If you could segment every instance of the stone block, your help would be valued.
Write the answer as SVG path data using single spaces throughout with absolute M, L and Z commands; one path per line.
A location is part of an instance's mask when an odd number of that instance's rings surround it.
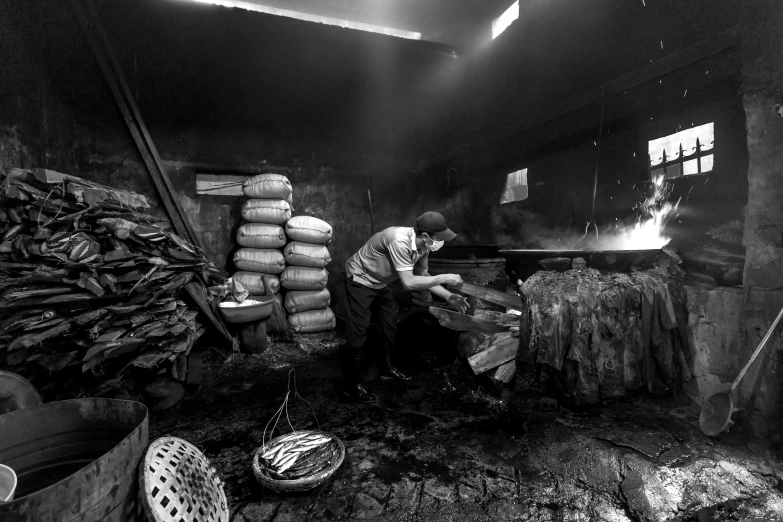
M 277 512 L 273 519 L 274 522 L 301 522 L 307 515 L 308 508 L 302 504 L 283 502 Z
M 237 518 L 238 521 L 243 522 L 269 522 L 275 514 L 279 504 L 278 502 L 253 502 L 244 507 Z
M 460 501 L 465 502 L 474 502 L 481 498 L 482 495 L 480 491 L 471 486 L 464 484 L 460 484 L 458 487 L 458 497 Z
M 527 516 L 530 510 L 526 506 L 503 500 L 496 500 L 488 503 L 487 508 L 488 513 L 493 520 L 517 520 Z
M 517 488 L 516 483 L 500 476 L 490 477 L 492 476 L 487 476 L 486 480 L 487 488 L 487 494 L 490 496 L 501 499 L 514 500 L 517 498 Z
M 370 519 L 379 516 L 383 511 L 383 506 L 379 501 L 364 493 L 360 492 L 356 496 L 353 503 L 353 513 L 355 518 L 362 519 Z
M 718 391 L 723 391 L 725 385 L 735 378 L 745 359 L 741 358 L 742 351 L 744 304 L 744 297 L 741 289 L 724 287 L 706 289 L 694 286 L 686 286 L 688 302 L 688 331 L 689 343 L 692 356 L 692 372 L 695 378 L 692 384 L 696 396 L 703 401 Z
M 420 489 L 424 481 L 414 481 L 406 477 L 392 486 L 387 505 L 388 510 L 399 510 L 409 512 L 416 510 L 418 507 L 420 495 Z
M 452 486 L 442 484 L 435 481 L 426 481 L 424 485 L 424 494 L 431 496 L 441 501 L 452 503 L 456 501 L 457 495 L 456 488 Z

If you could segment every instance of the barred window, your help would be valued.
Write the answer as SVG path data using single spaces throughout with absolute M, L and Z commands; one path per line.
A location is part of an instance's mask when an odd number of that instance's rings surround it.
M 714 123 L 709 123 L 654 140 L 649 141 L 648 154 L 650 179 L 654 179 L 660 175 L 664 175 L 667 180 L 687 175 L 702 174 L 712 171 L 714 164 L 714 156 L 712 151 L 714 147 Z

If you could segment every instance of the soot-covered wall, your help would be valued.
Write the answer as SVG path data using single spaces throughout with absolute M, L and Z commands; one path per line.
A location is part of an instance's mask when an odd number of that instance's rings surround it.
M 297 211 L 319 216 L 335 225 L 333 272 L 370 234 L 367 188 L 372 190 L 376 228 L 410 223 L 421 210 L 444 211 L 462 242 L 527 247 L 542 230 L 564 243 L 581 234 L 592 213 L 592 186 L 597 154 L 596 139 L 600 113 L 597 106 L 425 172 L 417 172 L 417 162 L 538 109 L 545 108 L 730 26 L 736 2 L 725 1 L 707 11 L 661 0 L 648 3 L 650 8 L 600 1 L 588 13 L 568 3 L 527 2 L 519 20 L 497 40 L 456 59 L 398 39 L 217 7 L 164 0 L 95 2 L 130 86 L 163 159 L 184 162 L 213 162 L 256 171 L 261 163 L 291 167 Z M 27 146 L 27 164 L 74 172 L 154 196 L 152 185 L 66 1 L 8 3 L 2 23 L 9 45 L 3 46 L 3 63 L 8 65 L 0 87 L 0 119 L 16 148 Z M 674 197 L 683 196 L 681 221 L 674 234 L 685 250 L 721 236 L 742 256 L 732 224 L 741 218 L 742 194 L 747 191 L 743 117 L 736 93 L 736 59 L 721 57 L 606 102 L 595 218 L 602 228 L 629 217 L 646 190 L 645 141 L 707 121 L 716 121 L 716 167 L 712 175 L 677 181 Z M 195 167 L 169 168 L 176 189 L 215 265 L 229 272 L 240 199 L 195 195 Z M 507 171 L 524 167 L 529 169 L 530 198 L 524 202 L 498 205 Z M 704 265 L 701 271 L 713 277 L 724 268 Z M 705 257 L 697 248 L 695 265 Z
M 445 90 L 456 64 L 452 58 L 398 39 L 223 8 L 163 0 L 95 2 L 137 104 L 180 198 L 211 260 L 228 275 L 242 198 L 196 195 L 195 173 L 216 169 L 191 167 L 195 163 L 224 165 L 223 172 L 257 171 L 262 164 L 290 167 L 297 213 L 316 215 L 335 227 L 331 269 L 336 275 L 345 260 L 371 233 L 367 188 L 372 190 L 375 228 L 412 224 L 418 213 L 430 209 L 446 212 L 461 241 L 486 241 L 490 232 L 458 195 L 455 185 L 436 174 L 416 174 L 407 165 L 423 155 L 413 137 L 435 127 L 438 107 L 425 104 L 431 91 Z M 3 166 L 45 167 L 81 175 L 105 183 L 141 192 L 157 201 L 153 185 L 67 1 L 35 1 L 5 3 L 0 21 L 7 45 L 0 50 L 5 73 L 0 81 L 0 123 L 3 127 Z
M 689 272 L 698 280 L 725 285 L 741 285 L 744 260 L 742 229 L 748 189 L 747 172 L 748 160 L 745 118 L 740 90 L 741 62 L 737 48 L 698 62 L 677 71 L 588 106 L 506 138 L 488 140 L 458 156 L 431 167 L 431 171 L 461 179 L 483 179 L 484 187 L 471 203 L 492 225 L 492 240 L 509 248 L 568 248 L 583 236 L 588 221 L 598 225 L 599 237 L 605 237 L 613 227 L 635 221 L 634 207 L 647 196 L 650 186 L 646 162 L 648 141 L 702 124 L 715 122 L 715 166 L 711 174 L 679 178 L 671 184 L 670 202 L 680 200 L 679 211 L 666 230 Z M 457 86 L 461 102 L 448 113 L 444 131 L 454 145 L 470 144 L 510 125 L 537 119 L 537 115 L 554 111 L 565 101 L 726 30 L 738 22 L 741 4 L 734 1 L 686 3 L 658 0 L 643 3 L 600 1 L 592 3 L 589 12 L 568 1 L 555 3 L 534 0 L 520 5 L 520 18 L 495 40 L 466 58 L 464 82 Z M 507 173 L 528 168 L 528 200 L 498 205 Z M 594 179 L 597 167 L 598 179 L 593 208 Z

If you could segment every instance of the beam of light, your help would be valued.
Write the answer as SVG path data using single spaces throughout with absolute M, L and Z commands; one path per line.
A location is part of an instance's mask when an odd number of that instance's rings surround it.
M 503 204 L 527 199 L 528 195 L 528 191 L 527 168 L 507 174 L 507 180 L 506 187 L 503 194 L 502 193 L 500 204 Z
M 517 0 L 499 17 L 492 22 L 492 39 L 494 39 L 509 27 L 511 23 L 518 19 L 519 15 L 519 1 Z
M 393 36 L 406 39 L 421 40 L 421 33 L 417 32 L 407 31 L 370 24 L 311 14 L 268 6 L 237 0 L 189 0 L 193 2 L 216 5 L 231 8 L 237 8 L 250 11 L 279 16 L 351 29 Z

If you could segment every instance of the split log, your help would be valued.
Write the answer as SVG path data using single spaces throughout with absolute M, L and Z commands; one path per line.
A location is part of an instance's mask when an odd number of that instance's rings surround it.
M 493 378 L 501 383 L 506 384 L 510 382 L 514 375 L 516 371 L 516 360 L 512 360 L 500 365 L 495 372 Z
M 486 310 L 475 310 L 475 316 L 470 316 L 456 312 L 435 307 L 430 307 L 430 313 L 438 319 L 441 325 L 461 332 L 458 339 L 457 349 L 461 356 L 466 357 L 471 368 L 476 376 L 498 367 L 492 378 L 502 384 L 509 383 L 515 371 L 515 361 L 519 344 L 519 327 L 520 319 L 518 315 Z
M 512 336 L 510 332 L 504 332 L 493 336 L 489 336 L 479 348 L 480 352 L 468 358 L 468 362 L 473 372 L 477 375 L 508 362 L 515 360 L 518 348 L 519 342 L 518 338 Z

